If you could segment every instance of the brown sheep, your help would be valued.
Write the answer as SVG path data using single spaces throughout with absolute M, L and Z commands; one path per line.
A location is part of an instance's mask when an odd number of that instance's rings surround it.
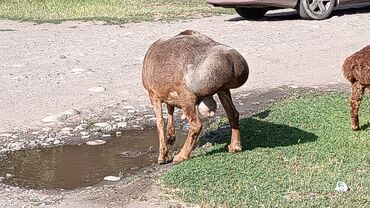
M 350 56 L 344 61 L 343 68 L 344 77 L 351 82 L 352 86 L 352 93 L 350 99 L 351 114 L 352 124 L 352 129 L 356 131 L 360 129 L 359 125 L 358 112 L 360 107 L 360 103 L 365 90 L 365 89 L 370 87 L 370 45 L 366 47 Z
M 210 111 L 214 111 L 214 104 L 213 95 L 217 94 L 227 114 L 232 129 L 231 134 L 231 144 L 228 146 L 229 152 L 239 152 L 242 148 L 240 140 L 239 121 L 239 114 L 234 105 L 231 98 L 230 89 L 237 88 L 243 85 L 247 80 L 249 73 L 248 65 L 244 58 L 235 50 L 227 46 L 214 41 L 208 37 L 195 31 L 187 30 L 171 38 L 163 38 L 152 44 L 148 50 L 144 59 L 142 74 L 142 78 L 143 84 L 148 93 L 156 115 L 156 121 L 159 138 L 159 151 L 158 164 L 169 163 L 168 150 L 167 144 L 172 145 L 175 140 L 175 130 L 173 120 L 174 107 L 181 108 L 189 123 L 189 130 L 188 135 L 182 149 L 173 159 L 174 163 L 179 163 L 189 158 L 198 136 L 202 128 L 202 124 L 200 119 L 198 106 L 204 100 L 204 105 L 208 106 Z M 164 122 L 162 114 L 162 103 L 166 103 L 168 111 L 167 133 L 165 138 L 164 129 Z

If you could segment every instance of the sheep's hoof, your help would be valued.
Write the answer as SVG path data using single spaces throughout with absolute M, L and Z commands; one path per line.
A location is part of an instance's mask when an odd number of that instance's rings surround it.
M 360 129 L 360 127 L 358 126 L 352 126 L 352 130 L 355 131 L 359 131 Z
M 174 164 L 178 164 L 188 159 L 187 157 L 184 157 L 178 154 L 176 155 L 175 156 L 173 160 Z
M 174 144 L 176 140 L 176 136 L 167 136 L 165 141 L 166 145 L 174 145 Z
M 172 162 L 171 159 L 170 159 L 167 157 L 163 158 L 158 158 L 158 164 L 161 165 L 166 164 Z
M 231 153 L 241 152 L 242 150 L 242 146 L 240 145 L 230 145 L 232 144 L 228 145 L 228 151 Z

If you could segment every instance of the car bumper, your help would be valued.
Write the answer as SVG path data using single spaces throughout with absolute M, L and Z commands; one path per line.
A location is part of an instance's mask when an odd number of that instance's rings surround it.
M 271 7 L 290 8 L 295 8 L 297 4 L 297 0 L 279 0 L 281 1 L 273 0 L 206 0 L 207 3 L 215 6 L 228 7 Z

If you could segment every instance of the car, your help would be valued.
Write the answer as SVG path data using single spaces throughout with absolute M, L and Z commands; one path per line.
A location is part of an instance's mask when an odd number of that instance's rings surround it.
M 296 9 L 299 15 L 304 19 L 319 20 L 326 19 L 332 12 L 334 8 L 339 5 L 359 3 L 370 2 L 370 0 L 206 0 L 207 3 L 215 6 L 229 8 L 235 8 L 236 12 L 242 17 L 246 19 L 260 19 L 264 16 L 266 12 L 273 9 L 286 8 L 291 8 Z

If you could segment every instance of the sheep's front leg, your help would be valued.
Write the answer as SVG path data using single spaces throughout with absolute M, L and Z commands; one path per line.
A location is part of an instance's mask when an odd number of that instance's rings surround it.
M 233 103 L 231 96 L 230 90 L 222 90 L 224 91 L 220 91 L 217 93 L 223 106 L 225 110 L 232 129 L 231 130 L 231 142 L 229 146 L 228 147 L 229 152 L 240 152 L 242 149 L 240 138 L 239 116 L 239 112 L 236 109 Z
M 167 145 L 165 141 L 164 132 L 164 123 L 162 109 L 162 101 L 154 95 L 155 94 L 150 93 L 150 99 L 155 111 L 157 128 L 159 140 L 159 151 L 158 164 L 164 164 L 169 162 L 168 153 L 168 149 Z
M 366 86 L 359 83 L 360 82 L 356 82 L 352 84 L 352 93 L 350 99 L 351 114 L 352 124 L 352 130 L 354 130 L 355 131 L 360 129 L 359 124 L 358 112 L 360 107 L 360 103 L 365 90 Z
M 173 119 L 174 111 L 174 106 L 167 104 L 168 115 L 167 126 L 167 131 L 166 140 L 166 144 L 171 145 L 175 144 L 176 136 L 174 124 L 174 117 Z
M 178 154 L 174 157 L 173 162 L 176 164 L 180 163 L 189 158 L 199 135 L 202 129 L 202 124 L 199 116 L 199 112 L 195 102 L 186 105 L 182 107 L 184 115 L 185 115 L 189 123 L 189 130 L 187 138 L 179 154 Z

